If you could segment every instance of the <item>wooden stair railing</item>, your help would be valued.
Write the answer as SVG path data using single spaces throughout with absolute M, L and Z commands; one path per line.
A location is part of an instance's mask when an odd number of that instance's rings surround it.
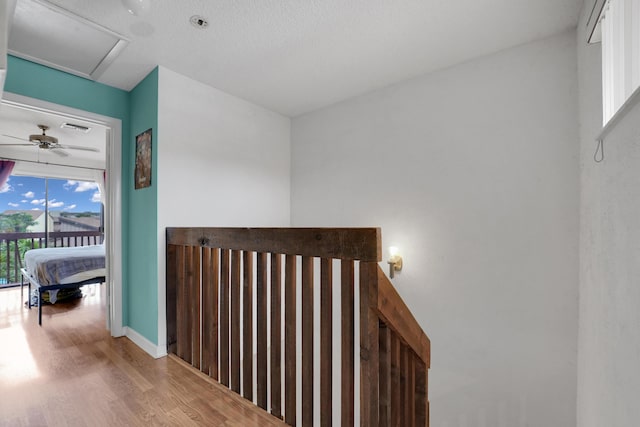
M 167 228 L 167 350 L 291 426 L 332 425 L 335 411 L 340 426 L 354 426 L 358 408 L 361 426 L 429 426 L 428 373 L 430 362 L 430 341 L 379 266 L 381 255 L 380 229 L 371 228 Z M 332 394 L 334 371 L 340 371 L 340 402 Z M 360 368 L 360 402 L 355 401 L 355 368 Z M 333 322 L 333 302 L 339 293 L 340 322 Z M 319 381 L 319 407 L 314 408 L 314 381 Z M 354 345 L 359 323 L 360 352 L 356 354 Z M 319 354 L 319 377 L 314 375 L 314 360 Z M 333 345 L 339 336 L 340 354 L 334 354 Z M 314 306 L 319 308 L 319 324 L 314 324 Z M 334 266 L 339 264 L 339 280 L 334 281 Z M 315 337 L 319 334 L 320 346 L 314 350 Z M 319 286 L 319 298 L 315 298 L 313 286 Z M 298 369 L 298 347 L 301 351 L 301 365 Z M 301 305 L 298 320 L 297 300 Z

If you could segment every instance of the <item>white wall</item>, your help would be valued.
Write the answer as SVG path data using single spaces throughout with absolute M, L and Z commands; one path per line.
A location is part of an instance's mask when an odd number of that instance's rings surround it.
M 587 45 L 583 30 L 587 16 L 583 16 L 578 28 L 578 59 L 579 69 L 581 164 L 580 253 L 580 306 L 577 411 L 578 427 L 599 427 L 604 426 L 627 427 L 638 426 L 640 418 L 640 406 L 637 401 L 640 394 L 640 308 L 640 220 L 640 110 L 637 106 L 604 141 L 605 160 L 598 164 L 592 161 L 602 122 L 602 95 L 600 45 Z M 590 12 L 592 1 L 586 0 L 583 14 Z
M 393 282 L 431 338 L 433 355 L 430 377 L 431 418 L 433 427 L 469 426 L 525 426 L 564 427 L 575 425 L 579 191 L 575 32 L 569 32 L 395 85 L 292 120 L 292 225 L 297 226 L 382 226 L 385 260 L 388 246 L 400 246 L 406 265 Z
M 235 226 L 289 226 L 290 201 L 290 119 L 178 74 L 161 66 L 159 72 L 158 141 L 152 149 L 158 149 L 158 166 L 159 318 L 159 346 L 166 345 L 165 292 L 165 228 L 180 226 L 208 226 L 212 227 Z

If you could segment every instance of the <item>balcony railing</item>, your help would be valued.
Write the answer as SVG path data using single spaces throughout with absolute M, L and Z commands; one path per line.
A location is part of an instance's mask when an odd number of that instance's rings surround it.
M 50 232 L 48 239 L 44 232 L 24 232 L 0 233 L 0 288 L 14 286 L 19 284 L 21 280 L 20 275 L 20 268 L 23 264 L 25 252 L 30 249 L 49 247 L 69 247 L 93 245 L 102 243 L 103 239 L 103 231 L 68 231 L 66 232 Z

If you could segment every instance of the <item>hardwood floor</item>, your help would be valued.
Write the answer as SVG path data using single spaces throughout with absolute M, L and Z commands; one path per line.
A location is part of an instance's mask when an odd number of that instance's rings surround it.
M 85 295 L 82 299 L 43 307 L 43 324 L 40 328 L 37 323 L 37 309 L 26 310 L 18 288 L 0 290 L 0 426 L 190 426 L 195 425 L 218 426 L 285 426 L 279 420 L 257 409 L 253 405 L 216 383 L 184 366 L 182 362 L 170 357 L 155 360 L 126 338 L 111 338 L 105 328 L 104 311 L 104 285 L 85 286 Z

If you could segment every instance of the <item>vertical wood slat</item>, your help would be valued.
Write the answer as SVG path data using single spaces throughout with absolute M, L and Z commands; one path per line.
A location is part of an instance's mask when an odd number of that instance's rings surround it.
M 188 272 L 190 287 L 190 322 L 192 350 L 191 357 L 191 363 L 196 369 L 200 369 L 201 357 L 201 348 L 200 344 L 201 328 L 201 321 L 200 316 L 201 312 L 200 277 L 201 270 L 200 265 L 201 259 L 200 248 L 196 246 L 190 247 L 191 255 L 191 263 L 188 267 Z
M 428 394 L 428 385 L 429 381 L 428 378 L 429 372 L 428 370 L 429 366 L 428 364 L 425 370 L 425 376 L 426 406 L 426 421 L 427 427 L 429 427 L 430 421 L 430 404 Z
M 341 265 L 341 375 L 341 426 L 345 427 L 349 426 L 353 427 L 355 422 L 354 415 L 354 321 L 355 314 L 354 277 L 354 260 L 342 260 Z
M 210 376 L 218 381 L 219 377 L 218 363 L 219 359 L 219 347 L 218 343 L 219 325 L 218 321 L 219 309 L 218 301 L 219 295 L 220 251 L 216 248 L 209 250 L 205 258 L 207 261 L 207 268 L 203 267 L 203 287 L 206 286 L 209 290 L 207 298 L 207 308 L 204 312 L 206 316 L 207 330 L 208 328 L 209 356 L 208 363 Z
M 230 274 L 230 251 L 227 249 L 222 249 L 221 272 L 220 314 L 220 346 L 219 354 L 220 360 L 220 382 L 224 385 L 228 387 L 230 383 L 229 380 L 229 364 L 230 356 L 229 351 L 230 325 L 229 321 L 230 293 L 230 284 L 229 280 Z
M 379 357 L 379 319 L 376 311 L 378 299 L 377 284 L 377 273 L 378 265 L 374 262 L 360 262 L 360 269 L 360 387 L 361 391 L 360 400 L 361 424 L 368 426 L 377 426 L 379 422 Z
M 421 360 L 416 360 L 415 375 L 416 379 L 415 386 L 415 402 L 416 426 L 423 427 L 427 427 L 427 399 L 426 366 Z
M 240 315 L 240 283 L 241 261 L 241 251 L 237 250 L 232 250 L 231 265 L 231 310 L 230 314 L 231 320 L 231 371 L 230 388 L 240 395 L 240 338 L 241 334 Z
M 302 259 L 302 277 L 301 314 L 302 320 L 301 324 L 302 332 L 302 368 L 301 372 L 302 378 L 302 427 L 313 427 L 313 414 L 314 410 L 313 399 L 313 392 L 314 370 L 313 365 L 314 357 L 313 353 L 314 349 L 313 340 L 314 301 L 313 288 L 313 258 L 304 256 Z
M 409 350 L 408 355 L 408 371 L 407 392 L 408 396 L 406 404 L 408 408 L 409 421 L 409 425 L 415 427 L 416 423 L 415 410 L 415 361 L 416 357 L 414 352 L 411 350 Z
M 387 427 L 391 425 L 391 410 L 390 406 L 391 392 L 391 333 L 389 328 L 380 322 L 379 343 L 379 370 L 380 374 L 379 381 L 379 391 L 380 407 L 379 411 L 380 421 L 379 423 L 380 427 Z
M 285 409 L 285 422 L 290 425 L 295 425 L 296 421 L 296 257 L 293 255 L 286 255 L 285 262 L 285 301 L 284 305 L 285 317 L 285 399 L 284 405 Z
M 190 246 L 186 246 L 185 249 L 185 280 L 183 290 L 183 296 L 185 320 L 184 329 L 185 333 L 183 338 L 184 342 L 184 354 L 182 358 L 191 365 L 193 361 L 193 344 L 192 340 L 193 334 L 193 324 L 192 319 L 193 315 L 192 306 L 192 286 L 191 281 L 193 274 L 192 268 L 193 260 L 193 252 Z
M 242 335 L 243 341 L 243 361 L 242 380 L 243 384 L 242 389 L 243 397 L 251 401 L 253 400 L 253 252 L 243 251 L 242 254 L 243 276 L 243 297 L 242 301 L 243 309 Z
M 270 361 L 271 395 L 271 412 L 273 416 L 282 419 L 282 384 L 282 356 L 281 352 L 282 334 L 282 283 L 282 276 L 281 272 L 282 258 L 282 254 L 271 254 L 271 307 L 270 312 L 271 316 Z
M 257 383 L 257 392 L 256 401 L 257 405 L 263 409 L 267 410 L 267 273 L 267 253 L 258 253 L 257 258 L 256 298 L 257 308 L 256 313 L 257 317 L 256 321 L 257 347 L 256 379 Z
M 178 310 L 178 283 L 181 270 L 183 266 L 183 262 L 178 254 L 182 252 L 182 248 L 175 245 L 168 245 L 167 250 L 167 277 L 166 282 L 167 286 L 166 295 L 167 336 L 167 352 L 177 354 L 177 346 L 178 340 L 177 336 Z M 33 249 L 35 239 L 31 238 L 31 246 Z
M 183 349 L 184 354 L 182 358 L 189 363 L 191 363 L 192 346 L 191 345 L 191 300 L 189 271 L 189 267 L 191 263 L 191 254 L 190 247 L 185 246 L 184 251 L 184 258 L 185 262 L 184 271 L 184 282 L 182 290 L 184 309 L 184 323 L 183 328 L 184 332 L 183 339 L 184 344 Z
M 408 420 L 406 408 L 407 406 L 407 356 L 407 348 L 405 344 L 401 344 L 400 349 L 400 399 L 401 405 L 399 409 L 400 413 L 401 425 L 406 427 L 408 424 Z
M 401 374 L 400 370 L 401 352 L 401 344 L 396 333 L 392 331 L 391 334 L 391 400 L 391 425 L 395 427 L 401 427 L 401 413 L 400 409 L 401 403 Z
M 181 359 L 185 360 L 186 350 L 187 324 L 188 318 L 182 315 L 182 314 L 187 312 L 186 286 L 185 263 L 185 247 L 179 245 L 177 253 L 177 261 L 179 264 L 179 268 L 177 284 L 177 312 L 181 314 L 177 317 L 177 354 Z
M 212 265 L 212 249 L 204 246 L 201 253 L 202 277 L 202 340 L 201 345 L 202 359 L 200 368 L 201 372 L 210 375 L 211 369 L 211 354 L 214 346 L 212 337 L 213 321 L 212 317 L 213 303 L 213 288 L 211 284 L 212 280 L 211 278 L 213 266 Z
M 333 285 L 332 278 L 333 272 L 331 259 L 321 258 L 320 290 L 321 294 L 320 317 L 320 394 L 320 423 L 321 427 L 331 427 L 333 415 L 332 412 L 333 407 L 332 390 L 332 369 L 333 349 L 332 343 L 333 339 L 332 332 L 333 319 L 332 310 L 333 299 L 332 290 Z

